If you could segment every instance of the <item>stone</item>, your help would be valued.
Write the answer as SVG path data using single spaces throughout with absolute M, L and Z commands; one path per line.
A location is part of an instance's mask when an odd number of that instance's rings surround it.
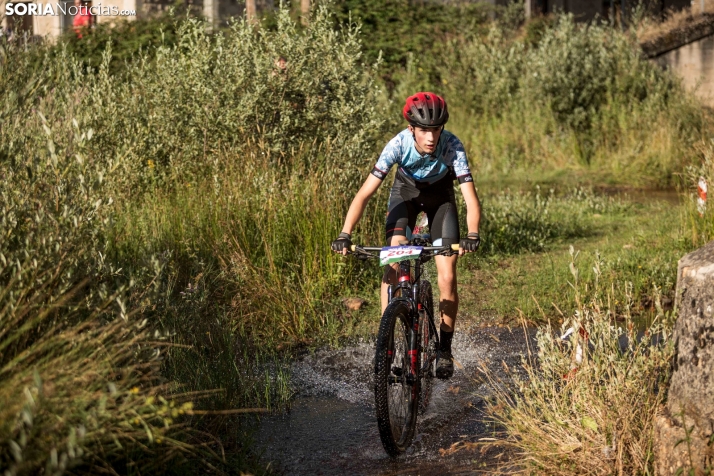
M 680 312 L 673 333 L 676 350 L 673 364 L 674 368 L 670 384 L 666 407 L 655 423 L 655 446 L 657 475 L 674 475 L 681 469 L 686 475 L 691 468 L 697 474 L 703 474 L 710 469 L 714 469 L 714 259 L 714 240 L 703 247 L 683 257 L 679 262 L 675 305 Z
M 347 309 L 355 311 L 360 309 L 366 305 L 366 300 L 356 297 L 352 297 L 343 299 L 342 303 Z

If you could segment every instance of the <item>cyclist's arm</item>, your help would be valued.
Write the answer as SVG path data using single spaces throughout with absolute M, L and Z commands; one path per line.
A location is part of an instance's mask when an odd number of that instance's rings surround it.
M 370 174 L 354 198 L 349 208 L 342 231 L 343 232 L 351 234 L 362 216 L 368 202 L 381 184 L 382 180 Z
M 460 184 L 460 188 L 467 208 L 467 225 L 469 234 L 473 232 L 477 233 L 479 232 L 479 228 L 481 213 L 480 201 L 476 192 L 473 181 L 468 181 Z M 460 254 L 465 253 L 461 249 Z

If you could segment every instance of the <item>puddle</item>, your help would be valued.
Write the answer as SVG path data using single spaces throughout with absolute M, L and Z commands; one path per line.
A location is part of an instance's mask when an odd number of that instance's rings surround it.
M 416 438 L 408 452 L 397 459 L 389 458 L 384 451 L 379 438 L 373 404 L 372 363 L 374 348 L 372 343 L 363 343 L 337 350 L 321 350 L 292 364 L 292 383 L 297 392 L 289 413 L 263 418 L 255 436 L 257 445 L 263 452 L 263 460 L 282 473 L 289 475 L 457 474 L 477 472 L 493 463 L 474 451 L 461 451 L 443 456 L 439 450 L 449 448 L 455 443 L 493 436 L 491 427 L 483 418 L 483 397 L 491 392 L 490 387 L 481 381 L 477 366 L 484 362 L 496 376 L 505 377 L 502 360 L 512 369 L 517 368 L 527 349 L 527 340 L 522 329 L 492 328 L 462 329 L 454 337 L 454 356 L 462 366 L 449 381 L 435 381 L 431 402 L 424 415 L 419 416 Z M 532 349 L 534 330 L 529 330 Z

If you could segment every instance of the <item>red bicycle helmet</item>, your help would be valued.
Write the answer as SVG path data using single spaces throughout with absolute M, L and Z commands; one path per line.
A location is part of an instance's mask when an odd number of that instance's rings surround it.
M 442 97 L 431 92 L 419 92 L 406 98 L 406 103 L 403 109 L 403 116 L 412 126 L 427 127 L 436 127 L 445 125 L 448 121 L 449 115 L 446 102 Z

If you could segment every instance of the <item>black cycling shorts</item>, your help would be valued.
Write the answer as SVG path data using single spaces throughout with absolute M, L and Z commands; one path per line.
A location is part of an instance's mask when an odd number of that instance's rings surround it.
M 398 171 L 390 195 L 386 225 L 386 233 L 387 245 L 391 245 L 391 238 L 396 235 L 410 237 L 415 227 L 417 216 L 422 211 L 426 213 L 428 219 L 431 239 L 434 246 L 446 246 L 459 243 L 459 225 L 452 178 L 448 175 L 442 179 L 430 185 L 417 183 Z

